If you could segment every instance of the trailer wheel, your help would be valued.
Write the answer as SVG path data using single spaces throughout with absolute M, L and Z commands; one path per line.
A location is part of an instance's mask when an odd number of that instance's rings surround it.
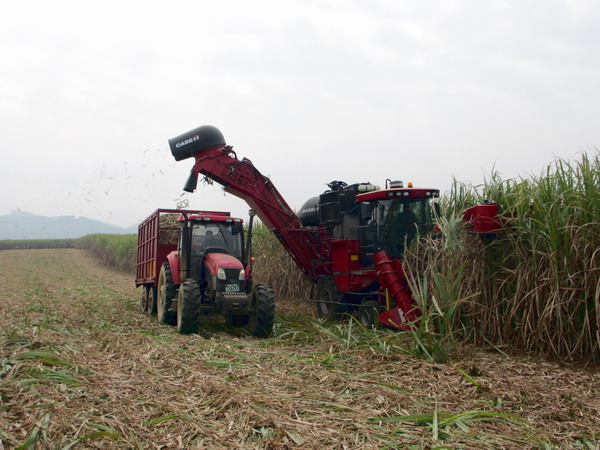
M 147 307 L 146 311 L 149 311 L 151 315 L 157 315 L 157 308 L 158 304 L 157 293 L 157 287 L 151 286 L 150 285 L 149 290 L 149 291 Z
M 252 296 L 252 304 L 256 309 L 255 313 L 251 316 L 249 321 L 250 325 L 250 331 L 254 336 L 262 338 L 268 337 L 272 334 L 275 316 L 275 295 L 271 286 L 267 285 L 257 285 L 254 290 Z
M 332 281 L 327 277 L 322 276 L 318 281 L 316 292 L 316 305 L 318 317 L 333 320 L 338 318 L 342 311 L 341 305 L 337 304 L 340 296 Z
M 194 280 L 185 280 L 182 284 L 179 290 L 177 320 L 177 325 L 178 331 L 182 334 L 190 334 L 199 332 L 200 318 L 201 296 L 200 287 L 198 281 Z
M 142 294 L 139 305 L 139 309 L 143 312 L 146 313 L 148 310 L 148 301 L 149 291 L 148 286 L 144 285 L 142 285 Z
M 174 286 L 171 270 L 168 262 L 164 262 L 159 275 L 157 294 L 157 307 L 158 321 L 165 324 L 174 325 L 176 320 L 176 313 L 169 310 L 171 306 L 172 302 L 176 295 L 175 284 Z

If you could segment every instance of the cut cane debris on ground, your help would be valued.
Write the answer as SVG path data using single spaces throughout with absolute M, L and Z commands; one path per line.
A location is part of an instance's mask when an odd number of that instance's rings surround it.
M 185 336 L 138 311 L 138 294 L 129 274 L 121 274 L 99 264 L 85 250 L 9 250 L 0 254 L 0 448 L 38 446 L 42 448 L 137 448 L 378 448 L 450 446 L 456 448 L 504 447 L 508 448 L 557 447 L 596 448 L 600 439 L 600 376 L 597 370 L 563 367 L 553 363 L 465 347 L 452 361 L 439 365 L 411 355 L 408 333 L 363 330 L 355 321 L 328 323 L 308 319 L 314 310 L 309 304 L 280 301 L 274 337 L 260 340 L 231 330 L 212 319 L 204 323 L 200 334 Z

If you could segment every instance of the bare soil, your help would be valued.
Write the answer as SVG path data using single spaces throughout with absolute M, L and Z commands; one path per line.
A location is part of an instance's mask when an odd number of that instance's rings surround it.
M 600 440 L 600 375 L 594 370 L 466 348 L 463 354 L 449 363 L 437 365 L 391 349 L 384 341 L 375 346 L 357 346 L 334 336 L 335 325 L 312 325 L 300 317 L 312 314 L 305 303 L 280 302 L 275 336 L 263 341 L 224 327 L 221 321 L 205 320 L 200 335 L 185 336 L 137 310 L 141 292 L 135 288 L 133 278 L 102 266 L 83 250 L 50 250 L 10 250 L 0 252 L 0 448 L 103 448 L 393 448 L 450 446 L 454 448 L 518 448 L 559 447 L 596 448 Z

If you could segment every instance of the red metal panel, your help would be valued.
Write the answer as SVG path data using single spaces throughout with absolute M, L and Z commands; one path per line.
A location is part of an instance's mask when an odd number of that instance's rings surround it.
M 332 265 L 333 277 L 337 287 L 340 292 L 347 292 L 354 291 L 357 287 L 351 285 L 351 272 L 359 270 L 361 266 L 359 259 L 359 240 L 332 240 L 331 245 Z
M 393 198 L 434 198 L 439 196 L 439 189 L 419 188 L 394 188 L 392 189 L 384 189 L 356 195 L 356 200 L 359 202 L 365 202 L 377 200 L 383 200 Z
M 463 213 L 463 220 L 469 223 L 471 232 L 476 233 L 481 233 L 485 234 L 490 233 L 497 233 L 502 226 L 502 224 L 498 217 L 499 208 L 495 203 L 487 203 L 489 204 L 477 205 L 467 209 Z

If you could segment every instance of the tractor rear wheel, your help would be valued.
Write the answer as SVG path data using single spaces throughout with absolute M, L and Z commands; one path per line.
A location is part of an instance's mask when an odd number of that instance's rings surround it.
M 254 336 L 262 338 L 268 337 L 272 334 L 275 316 L 275 295 L 271 286 L 267 285 L 257 285 L 253 291 L 252 296 L 252 305 L 256 310 L 250 319 L 250 331 Z
M 342 311 L 342 306 L 338 304 L 340 296 L 332 280 L 328 277 L 323 276 L 318 280 L 316 292 L 316 304 L 318 317 L 333 320 L 338 319 Z
M 157 309 L 158 321 L 165 324 L 174 325 L 176 320 L 176 313 L 169 310 L 171 306 L 172 302 L 176 295 L 176 291 L 169 263 L 165 262 L 162 266 L 159 276 L 157 294 Z
M 182 284 L 179 290 L 177 320 L 177 325 L 178 331 L 182 334 L 190 334 L 199 332 L 200 321 L 201 299 L 201 292 L 199 283 L 195 280 L 185 280 Z

